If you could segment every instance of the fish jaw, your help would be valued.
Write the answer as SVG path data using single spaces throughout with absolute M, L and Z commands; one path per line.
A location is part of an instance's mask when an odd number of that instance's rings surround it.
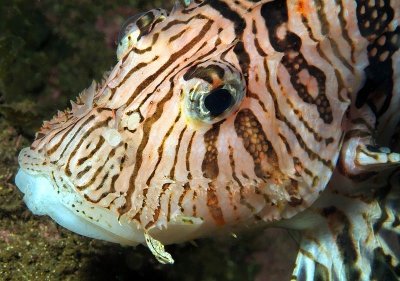
M 129 217 L 129 213 L 120 215 L 109 209 L 87 201 L 81 193 L 77 191 L 74 185 L 65 174 L 40 153 L 27 147 L 21 150 L 19 157 L 20 167 L 15 179 L 16 185 L 24 195 L 23 199 L 29 209 L 36 215 L 48 215 L 60 225 L 75 233 L 92 238 L 103 240 L 124 245 L 148 244 L 145 238 L 150 236 L 165 245 L 182 242 L 204 236 L 210 231 L 210 226 L 201 218 L 182 216 L 173 217 L 165 226 L 154 226 L 146 229 L 135 220 Z M 232 230 L 224 228 L 221 232 L 225 233 Z
M 41 159 L 40 154 L 25 147 L 21 152 L 19 158 L 20 168 L 16 176 L 15 181 L 16 185 L 24 195 L 23 200 L 31 211 L 37 215 L 47 215 L 54 219 L 57 223 L 73 232 L 89 237 L 126 245 L 136 245 L 145 242 L 144 231 L 137 225 L 135 221 L 130 221 L 123 216 L 119 218 L 111 211 L 105 208 L 88 203 L 81 195 L 74 190 L 74 187 L 67 178 L 58 171 L 52 167 L 40 170 L 40 164 L 33 170 L 28 168 L 33 166 L 32 162 L 28 164 L 22 160 L 29 155 L 34 155 L 29 159 Z M 61 179 L 57 184 L 54 179 Z M 59 186 L 61 181 L 63 186 Z

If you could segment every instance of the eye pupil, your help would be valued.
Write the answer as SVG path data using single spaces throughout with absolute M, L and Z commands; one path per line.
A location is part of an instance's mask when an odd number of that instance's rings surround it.
M 213 116 L 217 116 L 221 114 L 226 110 L 232 105 L 233 98 L 229 91 L 227 89 L 219 88 L 214 90 L 211 93 L 205 97 L 204 104 L 207 110 L 209 110 L 211 115 Z

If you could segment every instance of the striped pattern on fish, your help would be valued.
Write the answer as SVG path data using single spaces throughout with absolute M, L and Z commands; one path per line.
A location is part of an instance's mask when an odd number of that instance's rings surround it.
M 153 10 L 139 17 L 127 28 L 118 51 L 119 62 L 100 84 L 94 84 L 82 93 L 71 109 L 60 113 L 53 120 L 44 123 L 31 147 L 21 151 L 20 166 L 30 174 L 46 174 L 57 190 L 69 190 L 80 197 L 80 205 L 72 202 L 66 207 L 95 224 L 103 225 L 102 216 L 95 216 L 98 209 L 119 221 L 137 228 L 165 244 L 188 240 L 222 230 L 240 229 L 245 225 L 272 223 L 291 218 L 311 206 L 325 188 L 335 172 L 336 183 L 350 182 L 348 187 L 359 186 L 352 181 L 370 179 L 363 173 L 370 170 L 357 162 L 359 155 L 376 157 L 388 154 L 385 167 L 398 162 L 396 154 L 371 148 L 377 144 L 391 147 L 398 133 L 399 119 L 399 88 L 400 4 L 395 0 L 357 1 L 340 0 L 246 1 L 207 0 L 178 5 L 169 13 L 160 9 Z M 167 231 L 177 225 L 192 225 L 190 229 L 169 236 Z M 132 239 L 127 244 L 144 243 L 144 237 Z M 358 147 L 366 147 L 361 153 Z

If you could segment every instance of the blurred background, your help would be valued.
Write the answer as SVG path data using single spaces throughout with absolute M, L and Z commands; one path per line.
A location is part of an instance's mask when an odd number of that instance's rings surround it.
M 110 70 L 116 62 L 115 52 L 120 28 L 126 19 L 140 12 L 159 7 L 170 9 L 173 3 L 168 1 L 146 0 L 91 1 L 81 0 L 60 1 L 40 0 L 18 0 L 8 1 L 0 0 L 0 280 L 145 280 L 149 279 L 198 281 L 203 280 L 253 280 L 262 281 L 289 280 L 294 263 L 297 246 L 294 238 L 285 230 L 275 229 L 259 230 L 234 237 L 201 240 L 180 245 L 168 246 L 167 249 L 175 259 L 175 265 L 160 265 L 145 247 L 130 248 L 90 239 L 76 235 L 58 226 L 50 218 L 33 216 L 24 205 L 21 194 L 13 183 L 17 165 L 18 151 L 31 142 L 42 121 L 48 119 L 58 111 L 69 107 L 69 100 L 73 99 L 94 80 L 100 80 L 104 72 Z

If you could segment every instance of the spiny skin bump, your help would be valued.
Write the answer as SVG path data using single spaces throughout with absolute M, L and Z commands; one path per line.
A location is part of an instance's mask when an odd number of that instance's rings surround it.
M 380 10 L 364 1 L 325 0 L 251 1 L 193 1 L 188 7 L 178 6 L 169 14 L 157 10 L 147 26 L 140 28 L 136 42 L 120 52 L 119 62 L 102 83 L 91 89 L 94 96 L 89 107 L 82 96 L 73 107 L 44 125 L 21 164 L 22 168 L 40 173 L 55 171 L 53 181 L 57 185 L 65 176 L 86 204 L 108 210 L 118 219 L 130 220 L 145 231 L 159 229 L 153 236 L 166 244 L 210 234 L 217 230 L 288 219 L 309 207 L 325 188 L 333 173 L 344 140 L 371 135 L 371 129 L 394 121 L 395 99 L 391 99 L 396 93 L 394 63 L 398 55 L 400 31 L 393 19 L 399 19 L 399 4 L 395 1 L 375 1 L 385 4 Z M 202 220 L 197 233 L 175 238 L 165 236 L 172 223 L 183 217 Z M 222 112 L 208 108 L 204 99 L 209 93 L 232 96 L 224 99 L 229 102 Z M 378 87 L 381 82 L 388 86 L 384 94 L 373 92 L 367 86 Z M 26 160 L 30 154 L 41 156 L 36 160 Z M 392 135 L 385 134 L 387 143 L 392 140 Z M 385 77 L 379 74 L 380 69 L 385 71 Z

